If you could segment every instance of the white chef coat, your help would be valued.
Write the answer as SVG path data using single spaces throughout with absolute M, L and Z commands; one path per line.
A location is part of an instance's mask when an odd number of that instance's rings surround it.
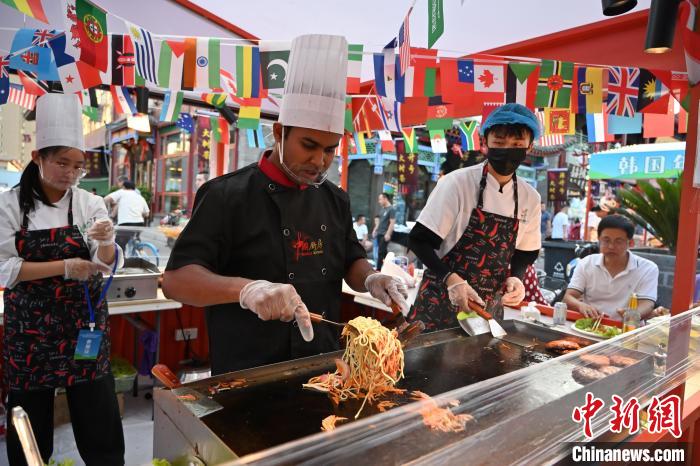
M 19 256 L 15 244 L 15 233 L 20 230 L 24 214 L 19 205 L 19 188 L 10 190 L 0 193 L 0 286 L 10 289 L 16 285 L 17 278 L 23 261 Z M 83 234 L 91 253 L 92 261 L 110 267 L 114 264 L 104 264 L 97 256 L 98 243 L 87 238 L 86 230 L 94 219 L 108 218 L 106 206 L 102 198 L 80 188 L 72 188 L 73 194 L 73 220 Z M 68 221 L 69 190 L 64 197 L 56 203 L 54 207 L 47 206 L 39 200 L 35 200 L 35 208 L 28 216 L 28 229 L 32 231 L 66 226 Z M 123 265 L 123 251 L 117 246 L 119 250 L 118 268 Z
M 473 209 L 477 207 L 480 182 L 484 167 L 484 163 L 456 170 L 441 178 L 427 200 L 426 206 L 421 212 L 417 221 L 441 237 L 443 241 L 437 254 L 441 259 L 451 250 L 462 236 L 468 224 Z M 525 181 L 518 179 L 519 217 L 520 222 L 515 247 L 520 250 L 527 251 L 539 250 L 541 246 L 541 201 L 539 193 Z M 501 188 L 497 180 L 489 173 L 483 199 L 485 211 L 509 217 L 513 217 L 514 207 L 513 180 Z

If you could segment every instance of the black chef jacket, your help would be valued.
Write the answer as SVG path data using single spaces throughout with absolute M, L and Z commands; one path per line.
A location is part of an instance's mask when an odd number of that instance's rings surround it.
M 212 180 L 201 187 L 197 193 L 191 219 L 176 242 L 166 270 L 174 270 L 189 264 L 198 264 L 220 275 L 292 284 L 310 311 L 326 314 L 329 319 L 339 321 L 343 277 L 353 263 L 366 255 L 354 232 L 348 195 L 328 181 L 319 186 L 302 189 L 292 187 L 286 178 L 280 179 L 281 172 L 266 159 Z M 206 309 L 212 375 L 288 360 L 339 349 L 339 333 L 332 325 L 314 324 L 315 340 L 307 343 L 301 337 L 299 330 L 290 323 L 260 320 L 252 311 L 242 309 L 238 303 L 211 306 Z M 266 175 L 271 169 L 276 171 L 273 177 Z

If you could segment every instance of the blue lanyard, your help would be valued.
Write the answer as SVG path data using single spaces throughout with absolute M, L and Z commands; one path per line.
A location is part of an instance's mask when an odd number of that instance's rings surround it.
M 99 307 L 103 301 L 111 284 L 112 283 L 117 266 L 118 258 L 118 249 L 115 243 L 115 255 L 113 267 L 110 275 L 105 285 L 103 285 L 101 293 L 98 301 L 94 307 Z M 87 303 L 90 315 L 90 331 L 94 330 L 95 324 L 94 309 L 91 301 L 89 289 L 87 281 L 83 282 Z

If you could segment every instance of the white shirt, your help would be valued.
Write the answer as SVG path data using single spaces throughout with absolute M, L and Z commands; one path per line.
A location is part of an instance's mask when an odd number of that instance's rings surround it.
M 357 225 L 357 223 L 353 223 L 353 227 L 356 233 L 357 237 L 357 239 L 361 241 L 362 240 L 368 235 L 368 229 L 366 224 L 361 225 Z
M 601 218 L 595 213 L 597 212 L 589 212 L 588 215 L 588 228 L 592 228 L 597 229 L 598 226 L 601 220 Z
M 478 165 L 456 170 L 441 178 L 429 197 L 417 220 L 443 239 L 440 249 L 436 252 L 440 258 L 444 257 L 454 246 L 462 236 L 468 224 L 473 209 L 477 207 L 480 180 L 482 175 L 484 163 Z M 541 216 L 540 195 L 535 189 L 524 181 L 518 179 L 519 211 L 520 222 L 516 240 L 516 248 L 525 251 L 538 250 L 541 246 L 541 234 L 540 230 Z M 487 177 L 487 183 L 484 193 L 484 211 L 512 218 L 514 211 L 514 197 L 512 180 L 501 188 L 497 180 L 489 173 Z
M 659 272 L 657 265 L 651 261 L 628 252 L 629 258 L 626 268 L 613 278 L 603 263 L 603 254 L 592 254 L 582 259 L 576 267 L 568 288 L 576 290 L 583 294 L 583 301 L 608 315 L 610 319 L 622 320 L 616 309 L 626 308 L 632 293 L 636 293 L 638 298 L 656 302 Z
M 120 189 L 106 196 L 118 204 L 117 224 L 120 225 L 126 223 L 139 223 L 144 222 L 144 216 L 148 215 L 150 210 L 144 198 L 135 190 Z
M 563 227 L 568 227 L 569 223 L 569 218 L 567 214 L 560 211 L 554 217 L 552 224 L 552 230 L 551 239 L 564 239 L 563 232 Z
M 20 230 L 24 213 L 19 208 L 19 189 L 14 189 L 0 193 L 0 285 L 9 289 L 15 286 L 23 260 L 19 257 L 15 244 L 15 233 Z M 101 264 L 106 265 L 111 268 L 113 264 L 104 264 L 97 256 L 98 243 L 87 238 L 85 231 L 89 227 L 91 219 L 107 218 L 108 216 L 104 200 L 100 197 L 79 188 L 73 188 L 73 220 L 83 234 L 91 253 L 92 261 Z M 63 198 L 56 203 L 56 207 L 50 207 L 35 199 L 35 208 L 28 216 L 28 229 L 32 231 L 66 226 L 68 222 L 69 192 L 67 191 Z M 118 267 L 123 266 L 123 254 L 120 247 Z

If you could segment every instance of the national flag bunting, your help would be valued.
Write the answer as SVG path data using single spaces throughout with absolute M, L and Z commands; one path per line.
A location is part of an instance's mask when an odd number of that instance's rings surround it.
M 216 108 L 220 108 L 224 106 L 226 102 L 227 95 L 219 93 L 203 93 L 201 96 L 202 100 L 208 104 Z
M 261 98 L 245 98 L 240 104 L 238 123 L 238 128 L 245 129 L 254 129 L 258 128 L 260 124 L 261 106 Z
M 430 130 L 429 133 L 431 144 L 431 146 L 433 153 L 447 153 L 447 144 L 445 136 L 445 131 L 441 129 L 437 130 Z
M 506 89 L 506 102 L 511 103 L 518 103 L 534 110 L 539 76 L 539 66 L 535 64 L 525 63 L 510 63 L 507 70 Z
M 76 11 L 76 0 L 61 0 L 61 9 L 64 25 L 64 29 L 67 39 L 67 44 L 65 49 L 66 53 L 72 56 L 77 62 L 80 58 L 81 51 L 80 48 L 80 28 L 78 25 L 78 21 Z
M 574 78 L 573 93 L 571 101 L 571 107 L 573 112 L 578 114 L 597 113 L 602 113 L 604 81 L 604 76 L 605 70 L 601 68 L 596 67 L 574 66 Z
M 505 63 L 495 63 L 487 61 L 480 61 L 478 60 L 474 62 L 474 91 L 478 93 L 483 93 L 495 95 L 505 93 Z
M 260 67 L 260 53 L 258 47 L 250 46 L 236 46 L 236 73 L 237 97 L 248 98 L 255 98 L 260 97 L 260 86 L 261 82 Z
M 669 71 L 653 71 L 645 69 L 640 69 L 639 91 L 637 108 L 639 112 L 648 113 L 653 113 L 666 115 L 667 113 L 671 92 L 664 82 L 670 82 L 672 73 Z
M 9 86 L 9 93 L 8 102 L 10 102 L 20 106 L 30 111 L 34 109 L 36 101 L 37 95 L 31 94 L 26 91 L 23 86 L 18 84 L 10 83 Z
M 76 0 L 76 11 L 79 30 L 80 47 L 81 51 L 80 60 L 96 68 L 101 71 L 106 72 L 107 70 L 109 47 L 108 41 L 106 12 L 88 0 Z
M 570 108 L 571 102 L 571 89 L 573 78 L 573 63 L 551 60 L 543 60 L 541 66 L 538 86 L 535 103 L 537 107 Z
M 548 107 L 544 109 L 545 115 L 545 135 L 555 135 L 559 134 L 564 135 L 573 135 L 575 132 L 575 114 L 570 111 L 570 109 L 561 109 Z
M 608 131 L 608 115 L 602 112 L 600 113 L 590 113 L 586 114 L 586 121 L 588 138 L 588 142 L 591 143 L 608 142 L 614 140 L 614 137 Z
M 75 61 L 74 57 L 65 52 L 66 42 L 66 35 L 59 35 L 50 41 L 49 44 L 53 53 L 64 93 L 74 93 L 100 85 L 102 81 L 99 70 L 82 61 Z
M 9 86 L 10 84 L 8 66 L 10 61 L 6 57 L 0 56 L 0 106 L 6 103 L 9 97 Z
M 158 69 L 157 78 L 159 87 L 172 90 L 178 90 L 182 89 L 183 83 L 183 75 L 185 52 L 185 42 L 173 40 L 162 40 L 161 45 L 158 63 Z M 194 89 L 194 82 L 190 88 Z
M 399 132 L 402 128 L 401 121 L 401 102 L 384 97 L 378 98 L 379 103 L 380 115 L 385 129 L 389 131 Z
M 346 89 L 347 93 L 359 93 L 360 91 L 361 72 L 362 68 L 363 52 L 364 45 L 360 44 L 348 44 L 348 63 Z
M 112 96 L 115 112 L 120 115 L 125 114 L 130 116 L 136 114 L 137 110 L 132 98 L 127 87 L 121 86 L 111 86 L 110 91 Z
M 186 54 L 184 60 L 185 64 L 188 68 L 186 73 L 189 81 L 194 77 L 194 82 L 192 86 L 188 85 L 185 89 L 215 89 L 221 87 L 220 78 L 220 41 L 217 39 L 205 38 L 190 38 L 186 40 Z
M 400 72 L 399 58 L 395 54 L 391 42 L 380 54 L 374 54 L 375 85 L 376 93 L 381 96 L 400 102 L 404 102 L 404 79 Z
M 395 148 L 392 136 L 390 131 L 386 130 L 379 130 L 378 133 L 381 143 L 381 148 L 382 152 L 394 152 Z
M 51 49 L 48 44 L 37 39 L 37 34 L 46 34 L 42 37 L 54 37 L 58 35 L 57 31 L 48 31 L 22 28 L 15 33 L 12 43 L 9 58 L 10 64 L 10 68 L 24 71 L 36 74 L 40 79 L 44 80 L 57 81 L 59 77 Z
M 639 90 L 639 69 L 628 67 L 609 67 L 608 93 L 607 106 L 608 113 L 620 116 L 633 117 L 637 110 L 637 105 Z
M 16 10 L 25 15 L 43 22 L 45 23 L 49 23 L 40 0 L 0 0 L 0 3 Z
M 468 59 L 455 60 L 449 59 L 444 59 L 439 63 L 442 95 L 445 101 L 455 103 L 463 102 L 471 98 L 474 91 L 474 65 L 472 60 Z
M 290 50 L 290 42 L 268 41 L 262 40 L 259 45 L 260 63 L 263 89 L 283 89 L 284 87 L 288 65 Z M 354 60 L 353 55 L 349 53 L 348 60 Z M 359 93 L 359 71 L 357 75 L 358 79 L 357 85 Z M 352 65 L 349 62 L 348 71 L 350 71 Z M 350 45 L 349 50 L 358 46 Z M 360 45 L 360 52 L 363 46 Z M 360 53 L 360 63 L 362 57 Z
M 635 115 L 631 117 L 623 116 L 619 116 L 611 113 L 607 115 L 608 121 L 608 129 L 611 134 L 621 135 L 624 134 L 641 134 L 643 121 L 643 113 L 635 113 Z
M 356 149 L 357 147 L 358 154 L 366 154 L 367 150 L 365 140 L 365 136 L 363 132 L 358 132 L 354 134 L 355 143 Z
M 418 148 L 416 132 L 415 128 L 411 128 L 409 129 L 402 129 L 402 133 L 404 142 L 405 152 L 408 154 L 413 154 L 417 153 Z
M 537 141 L 536 145 L 542 147 L 548 147 L 553 146 L 560 145 L 564 144 L 564 136 L 561 134 L 546 134 L 546 130 L 545 113 L 542 111 L 536 111 L 535 113 L 541 127 L 543 128 L 542 135 L 538 141 Z
M 180 128 L 186 132 L 190 134 L 194 132 L 194 122 L 192 116 L 188 113 L 180 113 L 178 120 L 176 122 L 176 126 Z
M 265 147 L 263 132 L 261 126 L 259 126 L 258 129 L 247 129 L 246 134 L 249 148 L 261 148 Z
M 160 122 L 175 122 L 179 117 L 184 95 L 183 91 L 169 91 L 165 93 L 163 105 L 160 116 Z
M 131 37 L 135 51 L 136 57 L 136 70 L 139 76 L 148 83 L 158 86 L 158 80 L 157 67 L 156 65 L 157 61 L 153 38 L 149 31 L 132 23 L 127 22 L 125 23 Z
M 411 63 L 410 31 L 409 31 L 410 15 L 412 11 L 412 7 L 411 7 L 405 17 L 399 30 L 398 37 L 400 68 L 399 66 L 400 76 L 404 76 L 408 67 Z
M 112 34 L 110 37 L 110 48 L 108 70 L 103 76 L 103 83 L 112 85 L 133 87 L 135 84 L 135 68 L 136 62 L 134 46 L 130 35 Z
M 17 72 L 25 92 L 36 96 L 40 96 L 49 92 L 50 92 L 50 85 L 45 81 L 39 79 L 35 73 L 20 71 Z
M 345 102 L 344 129 L 346 133 L 353 133 L 353 127 L 352 104 L 352 97 L 346 96 Z
M 468 122 L 460 122 L 458 125 L 461 135 L 461 142 L 463 150 L 470 150 L 472 151 L 480 149 L 480 139 L 478 129 L 478 121 L 470 121 Z
M 644 113 L 643 118 L 643 137 L 647 138 L 670 137 L 674 137 L 674 125 L 675 121 L 674 114 L 674 102 L 669 99 L 667 102 L 667 113 L 663 114 L 657 113 Z

